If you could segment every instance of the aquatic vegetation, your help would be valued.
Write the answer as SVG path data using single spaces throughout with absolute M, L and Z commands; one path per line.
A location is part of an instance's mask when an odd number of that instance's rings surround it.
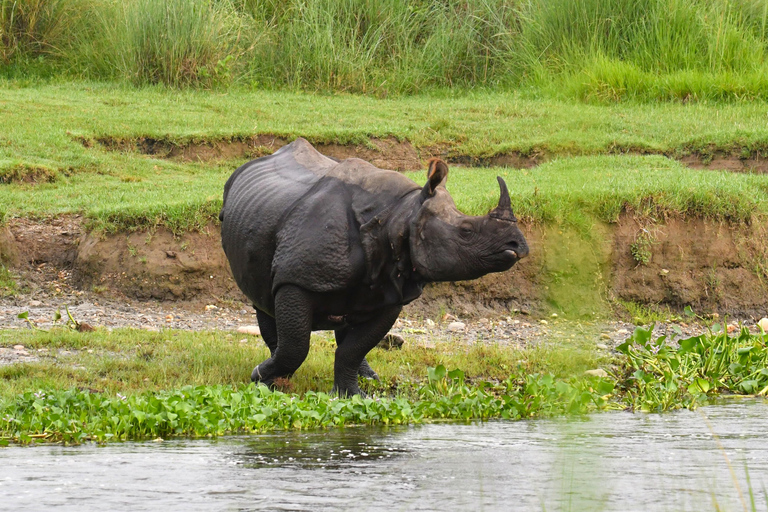
M 661 411 L 683 407 L 692 408 L 707 402 L 708 398 L 718 393 L 727 393 L 764 396 L 768 391 L 768 351 L 765 346 L 768 338 L 765 334 L 752 334 L 744 326 L 731 336 L 725 323 L 714 325 L 703 334 L 682 339 L 679 329 L 669 337 L 665 335 L 652 340 L 653 325 L 647 328 L 638 327 L 626 342 L 616 348 L 627 357 L 628 375 L 619 381 L 619 387 L 625 391 L 624 400 L 633 409 L 645 411 Z
M 461 370 L 448 371 L 442 365 L 430 370 L 430 380 L 418 390 L 417 399 L 410 400 L 404 397 L 339 399 L 324 393 L 308 392 L 301 396 L 270 390 L 264 386 L 192 386 L 170 391 L 148 392 L 130 396 L 101 394 L 79 389 L 28 392 L 0 405 L 0 445 L 13 441 L 27 443 L 36 440 L 71 442 L 120 440 L 177 436 L 211 436 L 281 429 L 306 429 L 360 424 L 377 425 L 418 423 L 431 420 L 516 419 L 567 413 L 584 413 L 607 408 L 613 385 L 608 379 L 592 378 L 569 382 L 557 380 L 551 375 L 530 375 L 520 381 L 511 378 L 497 387 L 487 383 L 475 386 L 466 384 Z
M 701 335 L 683 338 L 679 331 L 653 339 L 653 327 L 638 327 L 626 342 L 618 346 L 617 370 L 605 377 L 588 374 L 566 377 L 544 372 L 526 374 L 522 367 L 514 369 L 503 382 L 468 381 L 461 369 L 448 370 L 442 364 L 429 368 L 426 382 L 400 386 L 394 396 L 383 395 L 342 399 L 322 392 L 288 393 L 252 385 L 209 385 L 187 386 L 164 391 L 147 390 L 130 393 L 97 392 L 84 388 L 33 390 L 0 399 L 0 446 L 16 442 L 49 441 L 71 443 L 181 436 L 213 436 L 293 429 L 310 429 L 359 425 L 399 425 L 433 421 L 514 420 L 622 409 L 655 413 L 678 408 L 693 408 L 727 394 L 764 396 L 768 391 L 768 334 L 753 334 L 745 327 L 730 335 L 726 323 L 714 325 Z

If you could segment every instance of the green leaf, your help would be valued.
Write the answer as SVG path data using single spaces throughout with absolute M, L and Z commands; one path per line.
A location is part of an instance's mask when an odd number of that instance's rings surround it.
M 679 351 L 683 354 L 690 352 L 697 348 L 701 342 L 700 337 L 692 337 L 684 339 L 679 341 L 680 349 Z
M 29 312 L 27 311 L 25 311 L 17 315 L 17 318 L 21 319 L 28 320 L 29 316 Z
M 646 347 L 648 343 L 651 339 L 654 325 L 648 327 L 650 328 L 636 327 L 631 338 L 633 340 L 641 346 Z
M 449 378 L 456 381 L 463 382 L 465 378 L 465 374 L 462 370 L 457 368 L 448 372 L 447 374 Z
M 743 391 L 748 394 L 753 394 L 757 392 L 758 385 L 758 381 L 753 379 L 749 379 L 741 382 L 740 386 Z
M 690 317 L 694 317 L 695 315 L 695 314 L 692 309 L 691 306 L 687 306 L 684 308 L 684 312 L 685 316 Z
M 612 394 L 615 388 L 615 383 L 608 380 L 602 379 L 597 383 L 597 389 L 601 395 Z
M 428 381 L 433 382 L 441 380 L 445 377 L 446 373 L 446 368 L 441 364 L 434 368 L 430 367 L 428 369 Z
M 711 388 L 711 387 L 710 383 L 706 380 L 702 378 L 696 378 L 695 381 L 696 386 L 702 391 L 700 392 L 707 393 Z
M 631 339 L 628 339 L 628 340 L 621 344 L 616 347 L 617 351 L 626 355 L 629 355 L 629 349 L 632 345 L 633 343 Z

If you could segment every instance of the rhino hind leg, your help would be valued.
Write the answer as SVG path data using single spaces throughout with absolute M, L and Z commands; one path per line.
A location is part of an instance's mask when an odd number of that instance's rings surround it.
M 262 338 L 270 351 L 270 355 L 274 357 L 278 344 L 278 338 L 277 327 L 275 319 L 269 315 L 257 309 L 256 310 L 258 323 Z
M 250 379 L 256 383 L 272 384 L 275 378 L 282 377 L 289 377 L 299 368 L 306 358 L 309 350 L 312 321 L 312 303 L 308 293 L 298 287 L 291 285 L 285 285 L 278 290 L 275 297 L 275 317 L 274 321 L 277 338 L 277 346 L 271 357 L 254 368 Z M 270 342 L 265 337 L 268 347 Z M 266 324 L 271 325 L 267 319 Z
M 334 371 L 334 383 L 333 392 L 343 396 L 349 396 L 362 393 L 358 385 L 358 375 L 366 355 L 371 349 L 375 347 L 392 326 L 400 313 L 402 306 L 397 305 L 382 309 L 379 315 L 363 323 L 347 327 L 341 341 L 337 340 L 338 347 L 336 351 Z
M 358 376 L 369 379 L 379 380 L 379 376 L 373 369 L 364 357 L 358 369 Z M 344 340 L 347 333 L 347 327 L 342 329 L 338 329 L 334 331 L 337 344 L 341 344 Z

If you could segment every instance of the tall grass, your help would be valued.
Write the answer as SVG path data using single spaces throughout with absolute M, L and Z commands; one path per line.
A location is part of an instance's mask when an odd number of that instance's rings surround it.
M 521 67 L 541 82 L 553 82 L 581 96 L 605 99 L 620 99 L 625 97 L 693 99 L 703 97 L 765 96 L 765 85 L 768 2 L 761 0 L 529 0 L 520 9 Z
M 249 57 L 250 74 L 257 81 L 302 87 L 364 91 L 415 91 L 426 86 L 447 86 L 492 83 L 504 75 L 507 56 L 500 49 L 510 45 L 512 34 L 508 28 L 514 20 L 514 11 L 510 3 L 502 0 L 443 1 L 373 0 L 287 0 L 283 2 L 252 0 L 241 0 L 239 8 L 250 15 L 268 35 Z
M 231 81 L 255 87 L 283 87 L 383 94 L 416 92 L 425 88 L 514 87 L 530 84 L 562 94 L 596 100 L 647 99 L 701 99 L 768 98 L 768 0 L 487 0 L 133 0 L 0 0 L 0 58 L 8 65 L 38 54 L 53 54 L 61 70 L 100 79 L 125 80 L 136 84 L 199 85 L 208 86 Z
M 136 0 L 125 2 L 95 0 L 93 15 L 81 34 L 77 50 L 70 56 L 76 66 L 91 76 L 125 79 L 137 85 L 150 84 L 164 84 L 174 86 L 207 85 L 230 80 L 232 61 L 239 57 L 238 40 L 242 31 L 241 18 L 229 2 L 215 2 L 208 0 Z
M 28 57 L 58 51 L 64 43 L 71 23 L 77 18 L 79 0 L 0 0 L 0 62 L 7 63 L 21 55 Z

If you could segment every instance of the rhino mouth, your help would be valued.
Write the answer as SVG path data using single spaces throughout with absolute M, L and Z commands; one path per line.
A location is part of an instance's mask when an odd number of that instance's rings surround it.
M 509 268 L 514 265 L 519 261 L 526 256 L 526 253 L 520 254 L 520 252 L 516 250 L 510 249 L 506 249 L 496 254 L 498 254 L 499 259 L 503 261 L 503 264 Z

